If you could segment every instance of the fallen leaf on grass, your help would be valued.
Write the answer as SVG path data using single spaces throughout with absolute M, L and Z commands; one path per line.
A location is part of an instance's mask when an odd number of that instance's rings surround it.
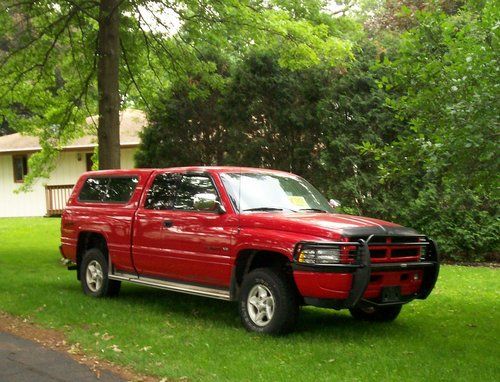
M 112 346 L 108 347 L 109 348 L 115 352 L 117 353 L 121 353 L 123 352 L 117 345 L 113 344 Z
M 114 338 L 114 336 L 107 334 L 109 333 L 105 333 L 100 337 L 105 341 L 109 341 L 109 340 Z
M 67 352 L 71 354 L 78 354 L 80 351 L 80 344 L 78 343 L 71 345 L 69 350 Z

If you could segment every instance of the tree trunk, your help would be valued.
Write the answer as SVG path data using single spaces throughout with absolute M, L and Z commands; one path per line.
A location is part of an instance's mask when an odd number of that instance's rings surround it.
M 118 7 L 121 0 L 101 0 L 99 16 L 98 49 L 98 94 L 99 100 L 98 145 L 99 169 L 107 169 L 120 168 L 120 138 L 119 134 L 120 130 L 119 115 L 120 104 L 119 85 L 119 59 L 120 53 L 119 30 L 120 13 Z

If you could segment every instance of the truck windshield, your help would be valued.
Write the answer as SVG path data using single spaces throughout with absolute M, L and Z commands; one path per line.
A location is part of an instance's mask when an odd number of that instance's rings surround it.
M 309 183 L 305 180 L 299 177 L 264 173 L 222 173 L 221 178 L 236 209 L 241 212 L 261 211 L 310 212 L 334 212 L 332 208 L 322 194 Z

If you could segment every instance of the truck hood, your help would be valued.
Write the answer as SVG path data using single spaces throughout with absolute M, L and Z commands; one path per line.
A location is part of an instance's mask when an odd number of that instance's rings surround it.
M 377 219 L 343 214 L 321 213 L 283 213 L 266 212 L 262 213 L 244 213 L 240 215 L 240 228 L 249 228 L 277 230 L 318 237 L 337 240 L 342 236 L 368 236 L 373 234 L 384 235 L 414 235 L 418 233 L 414 230 L 389 222 Z

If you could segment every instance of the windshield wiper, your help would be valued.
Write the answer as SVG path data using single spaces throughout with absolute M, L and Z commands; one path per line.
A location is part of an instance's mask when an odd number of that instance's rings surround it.
M 315 212 L 326 213 L 328 212 L 322 209 L 314 208 L 303 208 L 305 209 L 300 209 L 297 211 L 310 211 Z
M 244 212 L 249 211 L 283 211 L 283 208 L 269 207 L 257 207 L 253 208 L 245 209 L 243 210 Z

